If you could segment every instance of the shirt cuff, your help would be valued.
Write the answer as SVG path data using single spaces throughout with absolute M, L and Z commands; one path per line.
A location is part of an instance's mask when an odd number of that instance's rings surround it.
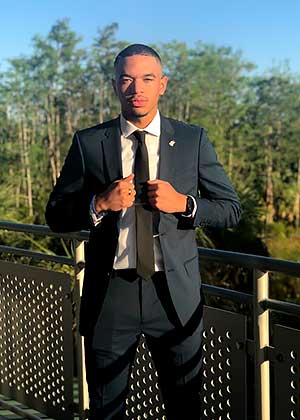
M 182 217 L 190 218 L 194 218 L 197 210 L 197 202 L 194 196 L 188 194 L 187 196 L 192 198 L 191 199 L 193 200 L 194 206 L 193 212 L 189 215 L 182 214 L 181 213 Z
M 105 211 L 97 212 L 95 208 L 94 203 L 96 195 L 94 195 L 91 201 L 90 206 L 90 216 L 94 225 L 95 226 L 96 226 L 101 222 L 103 218 L 107 213 L 107 211 Z

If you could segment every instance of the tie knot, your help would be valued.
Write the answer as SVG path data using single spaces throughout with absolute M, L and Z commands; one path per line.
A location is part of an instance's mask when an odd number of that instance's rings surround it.
M 136 139 L 137 139 L 139 143 L 144 143 L 145 141 L 145 136 L 146 132 L 144 131 L 137 130 L 133 133 Z

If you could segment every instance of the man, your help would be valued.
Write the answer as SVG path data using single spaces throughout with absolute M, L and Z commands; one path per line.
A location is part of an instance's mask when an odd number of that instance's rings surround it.
M 203 129 L 163 117 L 158 110 L 158 103 L 167 86 L 167 77 L 163 75 L 160 57 L 152 48 L 140 44 L 132 44 L 116 56 L 113 87 L 121 106 L 121 115 L 117 119 L 77 132 L 61 173 L 47 205 L 46 219 L 52 230 L 60 232 L 90 229 L 90 239 L 87 245 L 85 276 L 80 317 L 80 333 L 85 335 L 87 378 L 89 388 L 91 420 L 123 418 L 130 371 L 140 335 L 144 333 L 157 370 L 168 420 L 185 419 L 188 409 L 190 419 L 200 419 L 199 389 L 201 381 L 202 303 L 197 248 L 194 229 L 198 226 L 227 227 L 236 225 L 240 216 L 239 200 L 215 154 L 214 149 Z

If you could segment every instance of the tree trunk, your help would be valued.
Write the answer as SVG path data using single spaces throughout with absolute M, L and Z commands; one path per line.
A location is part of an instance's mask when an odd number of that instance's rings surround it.
M 66 120 L 66 132 L 70 137 L 73 133 L 72 118 L 71 119 L 72 111 L 71 103 L 70 99 L 67 99 L 67 111 L 65 116 Z
M 49 146 L 48 144 L 49 156 L 50 164 L 52 180 L 53 185 L 55 184 L 58 177 L 57 170 L 56 171 L 55 152 L 55 137 L 53 127 L 53 97 L 51 93 L 50 93 L 46 100 L 47 130 L 48 134 Z
M 99 119 L 99 123 L 103 123 L 104 119 L 104 86 L 103 79 L 101 76 L 100 81 L 99 99 L 99 113 L 98 117 Z
M 233 141 L 230 137 L 229 139 L 228 156 L 228 174 L 229 178 L 232 178 L 233 168 Z
M 269 224 L 273 223 L 275 211 L 274 204 L 274 200 L 273 181 L 272 177 L 273 173 L 273 163 L 272 146 L 270 138 L 268 137 L 265 141 L 265 145 L 266 157 L 265 155 L 266 163 L 266 211 L 267 209 L 265 223 Z
M 33 204 L 32 183 L 31 168 L 30 164 L 29 149 L 29 130 L 26 125 L 25 121 L 24 117 L 23 124 L 23 140 L 24 160 L 26 176 L 26 184 L 28 212 L 29 217 L 33 217 Z
M 22 122 L 20 119 L 18 122 L 18 139 L 20 154 L 20 162 L 21 164 L 20 171 L 19 188 L 18 186 L 19 195 L 17 199 L 17 204 L 19 207 L 20 203 L 20 199 L 22 196 L 23 191 L 27 190 L 26 189 L 25 185 L 26 175 L 25 163 L 24 154 L 23 135 Z
M 18 179 L 16 187 L 15 200 L 17 210 L 18 209 L 20 208 L 20 195 L 21 183 L 19 179 Z
M 298 158 L 297 176 L 296 187 L 296 191 L 293 209 L 294 217 L 295 228 L 299 228 L 300 207 L 300 158 Z
M 55 157 L 56 171 L 57 177 L 59 176 L 61 168 L 61 152 L 60 147 L 61 143 L 60 136 L 60 116 L 59 109 L 56 110 L 55 121 Z
M 190 114 L 190 102 L 188 99 L 185 105 L 185 115 L 184 120 L 187 122 L 189 122 Z

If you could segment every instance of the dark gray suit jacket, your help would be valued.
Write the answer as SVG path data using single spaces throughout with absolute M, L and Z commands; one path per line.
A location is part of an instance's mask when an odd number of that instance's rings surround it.
M 208 139 L 204 129 L 161 116 L 161 124 L 159 178 L 168 182 L 180 193 L 193 195 L 197 201 L 197 211 L 194 219 L 186 218 L 179 214 L 166 214 L 160 211 L 159 235 L 169 292 L 181 323 L 185 324 L 199 303 L 199 294 L 200 280 L 198 255 L 194 229 L 198 226 L 217 227 L 232 227 L 238 223 L 241 211 L 237 195 L 217 158 L 213 147 Z M 57 232 L 76 231 L 90 228 L 90 239 L 86 247 L 86 265 L 80 319 L 80 331 L 84 335 L 92 332 L 100 310 L 111 274 L 118 238 L 118 220 L 121 212 L 109 212 L 97 227 L 92 226 L 89 213 L 90 202 L 94 194 L 104 191 L 112 182 L 123 177 L 122 173 L 119 118 L 96 126 L 76 132 L 60 176 L 50 196 L 46 211 L 46 220 L 52 230 Z

